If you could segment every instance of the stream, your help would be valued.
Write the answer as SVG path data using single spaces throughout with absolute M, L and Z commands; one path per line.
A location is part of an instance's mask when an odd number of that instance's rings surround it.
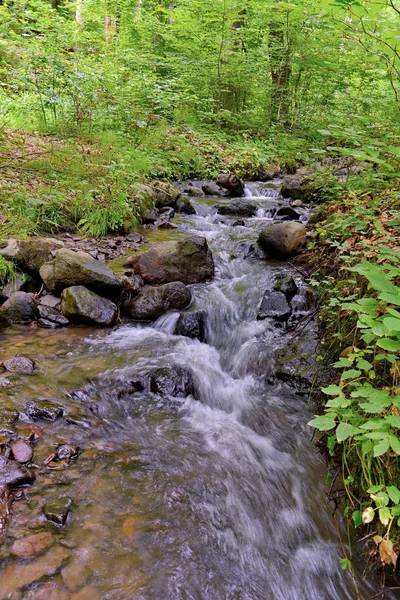
M 45 557 L 63 549 L 63 567 L 44 568 L 41 579 L 24 580 L 26 563 L 9 554 L 6 544 L 0 548 L 1 571 L 0 598 L 35 600 L 339 600 L 356 598 L 352 576 L 339 568 L 343 554 L 333 516 L 334 506 L 327 501 L 326 463 L 313 444 L 311 429 L 307 425 L 315 410 L 309 402 L 307 384 L 316 354 L 316 324 L 307 317 L 313 310 L 300 274 L 287 263 L 262 260 L 253 249 L 260 230 L 274 215 L 279 197 L 276 184 L 248 184 L 245 197 L 258 205 L 257 215 L 237 224 L 238 217 L 218 215 L 214 205 L 227 199 L 192 198 L 197 214 L 177 217 L 178 230 L 162 231 L 147 229 L 143 232 L 150 242 L 192 233 L 206 237 L 217 268 L 212 282 L 190 286 L 194 299 L 188 310 L 205 312 L 207 343 L 173 334 L 180 313 L 168 313 L 152 324 L 125 323 L 109 330 L 80 327 L 52 330 L 16 326 L 0 331 L 2 359 L 18 353 L 33 357 L 38 368 L 32 376 L 17 376 L 10 391 L 0 391 L 2 402 L 22 413 L 15 430 L 23 439 L 30 422 L 23 409 L 29 399 L 53 400 L 62 405 L 68 418 L 38 423 L 44 430 L 35 447 L 33 464 L 41 465 L 60 443 L 79 445 L 80 454 L 74 463 L 38 470 L 36 482 L 14 503 L 7 535 L 9 542 L 39 531 L 51 531 L 55 540 Z M 273 287 L 277 274 L 291 273 L 300 289 L 293 303 L 300 327 L 277 326 L 271 319 L 256 320 L 263 293 Z M 153 369 L 179 366 L 190 371 L 196 393 L 185 398 L 171 398 L 144 392 L 130 393 L 130 385 Z M 73 500 L 66 524 L 59 528 L 48 523 L 41 512 L 45 500 L 61 496 Z M 362 599 L 367 600 L 381 589 L 370 573 L 363 578 L 362 545 L 355 544 L 356 566 Z M 294 373 L 289 365 L 277 365 L 276 352 L 284 353 L 289 343 L 309 353 Z M 337 512 L 338 527 L 346 545 L 347 531 Z M 309 210 L 300 208 L 301 220 L 307 222 Z

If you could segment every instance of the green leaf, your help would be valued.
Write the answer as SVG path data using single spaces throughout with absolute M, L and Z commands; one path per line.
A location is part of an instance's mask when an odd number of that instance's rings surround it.
M 385 487 L 383 484 L 379 484 L 381 485 L 377 485 L 370 487 L 371 488 L 367 489 L 367 493 L 374 494 L 375 494 L 380 491 Z
M 377 457 L 382 455 L 386 453 L 390 446 L 390 444 L 389 439 L 385 439 L 381 441 L 374 445 L 374 447 L 373 451 L 374 457 Z
M 382 319 L 385 326 L 390 333 L 395 332 L 400 332 L 400 320 L 399 318 L 391 317 L 386 317 Z
M 309 422 L 308 425 L 323 431 L 326 431 L 334 428 L 336 424 L 334 419 L 328 416 L 319 416 Z
M 361 370 L 351 369 L 347 371 L 346 371 L 342 374 L 341 379 L 343 381 L 351 379 L 355 379 L 359 377 L 361 374 Z
M 387 525 L 388 525 L 392 517 L 391 514 L 390 510 L 386 507 L 382 507 L 384 508 L 380 508 L 378 512 L 381 523 L 386 526 Z
M 399 341 L 387 338 L 384 338 L 377 341 L 377 346 L 378 346 L 384 349 L 392 352 L 396 352 L 400 351 L 400 343 Z
M 362 512 L 359 510 L 357 510 L 353 512 L 352 517 L 356 528 L 362 525 Z
M 395 486 L 386 486 L 386 491 L 392 501 L 396 505 L 400 503 L 400 490 Z
M 392 434 L 389 438 L 390 445 L 392 449 L 396 454 L 400 455 L 400 439 L 393 435 Z
M 385 492 L 381 491 L 379 491 L 376 495 L 372 494 L 371 493 L 371 498 L 374 500 L 377 507 L 385 507 L 388 505 L 389 501 L 389 497 Z
M 336 437 L 338 442 L 343 442 L 354 434 L 354 428 L 351 424 L 347 423 L 340 423 L 337 428 L 336 431 Z
M 334 455 L 334 451 L 336 444 L 336 437 L 334 436 L 329 436 L 327 442 L 327 446 L 330 456 L 332 456 Z
M 389 422 L 390 425 L 396 428 L 400 428 L 400 416 L 398 415 L 388 415 L 386 416 L 385 417 L 385 421 Z
M 322 392 L 327 395 L 338 395 L 342 393 L 342 388 L 336 385 L 329 385 L 328 387 L 322 388 L 321 389 Z

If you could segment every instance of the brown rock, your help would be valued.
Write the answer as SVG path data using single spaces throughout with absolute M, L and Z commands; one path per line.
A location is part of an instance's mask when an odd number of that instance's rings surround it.
M 44 577 L 49 577 L 56 573 L 62 566 L 65 560 L 70 556 L 70 552 L 61 547 L 58 547 L 39 558 L 35 561 L 28 564 L 23 564 L 13 563 L 7 566 L 2 572 L 2 576 L 0 580 L 0 598 L 6 598 L 16 591 L 25 587 L 37 581 L 39 581 Z
M 13 543 L 10 549 L 10 553 L 22 559 L 31 558 L 41 554 L 50 548 L 54 543 L 54 537 L 50 532 L 45 531 L 17 540 Z
M 72 559 L 61 572 L 61 576 L 66 587 L 70 590 L 74 592 L 78 590 L 85 585 L 92 575 L 92 570 L 87 565 L 83 564 L 76 559 Z
M 20 440 L 11 445 L 11 449 L 14 460 L 19 463 L 25 463 L 31 460 L 33 456 L 33 452 L 31 446 L 25 442 Z

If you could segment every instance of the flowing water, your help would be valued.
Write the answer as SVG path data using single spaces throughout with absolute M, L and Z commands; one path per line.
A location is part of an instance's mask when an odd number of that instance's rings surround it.
M 14 506 L 9 541 L 48 527 L 41 512 L 45 499 L 68 494 L 74 502 L 65 527 L 52 529 L 58 543 L 72 552 L 68 568 L 20 591 L 18 562 L 2 547 L 3 598 L 75 600 L 338 600 L 356 598 L 350 573 L 340 571 L 341 547 L 327 495 L 326 466 L 314 447 L 308 422 L 313 412 L 305 389 L 273 377 L 277 368 L 275 353 L 300 337 L 302 344 L 315 354 L 316 325 L 305 320 L 299 334 L 256 318 L 264 290 L 272 289 L 277 273 L 293 272 L 301 290 L 295 301 L 299 318 L 310 312 L 301 278 L 288 265 L 259 259 L 252 248 L 260 229 L 274 216 L 279 195 L 274 186 L 250 185 L 245 194 L 259 205 L 256 217 L 245 219 L 245 225 L 232 225 L 238 218 L 217 215 L 214 200 L 196 199 L 197 214 L 180 219 L 179 232 L 205 235 L 215 258 L 216 272 L 213 282 L 191 286 L 194 299 L 188 310 L 203 310 L 207 315 L 207 344 L 173 334 L 179 313 L 169 313 L 151 325 L 129 323 L 107 331 L 82 328 L 51 331 L 13 327 L 0 334 L 3 356 L 24 353 L 37 359 L 38 372 L 32 376 L 15 378 L 8 401 L 22 411 L 27 399 L 54 399 L 63 405 L 70 418 L 43 425 L 44 434 L 36 444 L 34 462 L 39 466 L 58 444 L 66 442 L 81 446 L 80 458 L 65 469 L 38 469 L 37 481 Z M 192 374 L 197 398 L 164 398 L 148 393 L 129 393 L 129 384 L 155 368 L 185 366 Z M 370 598 L 379 588 L 358 573 L 363 600 Z M 21 423 L 18 431 L 21 436 L 28 425 Z M 301 208 L 302 220 L 306 221 L 309 213 Z

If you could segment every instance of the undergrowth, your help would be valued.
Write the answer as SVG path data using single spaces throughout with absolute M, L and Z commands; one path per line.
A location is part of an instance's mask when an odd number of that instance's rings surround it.
M 400 553 L 400 302 L 400 252 L 399 217 L 400 199 L 398 175 L 382 170 L 378 173 L 371 170 L 350 179 L 339 199 L 322 207 L 314 218 L 315 232 L 308 256 L 315 269 L 310 282 L 319 288 L 322 304 L 320 317 L 324 338 L 325 358 L 338 372 L 331 384 L 322 389 L 324 399 L 320 414 L 309 424 L 322 432 L 331 458 L 340 462 L 343 482 L 347 497 L 346 513 L 351 516 L 356 528 L 371 523 L 378 529 L 374 539 L 381 563 L 395 567 Z M 347 556 L 342 563 L 343 568 L 353 568 Z

